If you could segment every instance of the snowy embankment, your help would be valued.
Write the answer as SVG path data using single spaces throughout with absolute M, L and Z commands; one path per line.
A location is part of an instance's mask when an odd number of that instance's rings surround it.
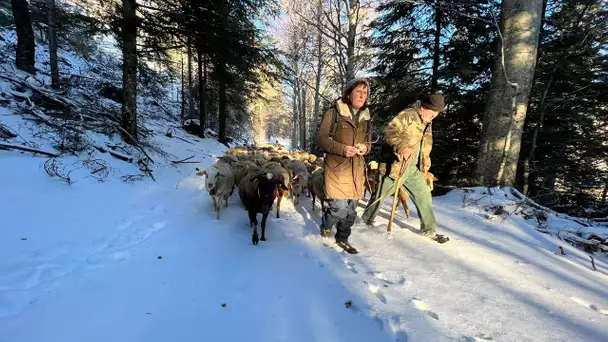
M 361 252 L 354 257 L 324 246 L 318 234 L 319 211 L 312 212 L 309 199 L 295 207 L 285 200 L 280 219 L 269 218 L 268 241 L 252 247 L 247 216 L 235 192 L 217 222 L 209 196 L 202 189 L 202 178 L 195 176 L 194 168 L 210 165 L 225 148 L 212 141 L 180 136 L 195 144 L 164 136 L 161 126 L 156 129 L 155 145 L 168 155 L 151 155 L 156 161 L 155 182 L 148 179 L 131 183 L 122 182 L 119 176 L 138 173 L 137 167 L 103 154 L 98 155 L 111 165 L 113 172 L 104 183 L 97 182 L 84 167 L 71 173 L 73 186 L 48 176 L 40 167 L 46 159 L 12 151 L 0 151 L 1 164 L 11 166 L 0 168 L 1 195 L 0 232 L 0 341 L 189 341 L 200 340 L 227 341 L 439 341 L 460 340 L 531 341 L 608 341 L 608 262 L 598 254 L 595 259 L 597 271 L 592 270 L 588 254 L 534 228 L 519 215 L 493 216 L 484 210 L 491 202 L 510 211 L 505 193 L 496 189 L 492 195 L 458 190 L 434 199 L 440 231 L 453 239 L 443 246 L 416 235 L 418 220 L 397 215 L 395 232 L 388 240 L 383 232 L 388 214 L 386 205 L 373 229 L 359 223 L 354 228 L 352 240 Z M 20 118 L 3 109 L 0 120 L 30 140 Z M 169 161 L 193 156 L 201 164 L 174 164 Z M 64 166 L 77 159 L 64 158 Z

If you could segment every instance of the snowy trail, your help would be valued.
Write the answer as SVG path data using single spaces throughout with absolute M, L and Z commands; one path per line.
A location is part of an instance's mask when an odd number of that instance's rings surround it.
M 172 169 L 158 172 L 159 183 L 60 185 L 30 165 L 20 165 L 22 172 L 5 174 L 17 183 L 29 182 L 33 189 L 46 189 L 35 195 L 24 193 L 12 199 L 1 198 L 0 205 L 7 209 L 9 226 L 18 228 L 4 233 L 0 258 L 0 342 L 39 341 L 238 341 L 604 341 L 608 340 L 608 281 L 606 260 L 597 259 L 598 273 L 591 270 L 585 253 L 531 228 L 521 217 L 513 215 L 503 222 L 488 219 L 474 207 L 462 208 L 458 191 L 434 199 L 440 230 L 453 240 L 442 246 L 416 235 L 419 220 L 414 216 L 408 219 L 399 214 L 391 240 L 383 232 L 388 214 L 386 205 L 373 229 L 357 222 L 351 239 L 361 254 L 351 255 L 323 246 L 324 239 L 318 237 L 319 207 L 312 213 L 309 199 L 303 198 L 297 207 L 284 199 L 280 219 L 268 218 L 268 241 L 252 247 L 246 214 L 235 191 L 219 221 L 215 220 L 209 196 L 200 189 L 202 178 L 191 176 L 182 177 Z M 37 205 L 37 215 L 16 215 L 20 208 Z M 12 164 L 32 162 L 16 155 Z M 191 167 L 181 167 L 181 175 L 192 175 Z M 566 256 L 557 255 L 559 245 L 565 247 Z
M 0 341 L 133 341 L 200 340 L 233 341 L 246 339 L 253 341 L 395 341 L 386 332 L 379 321 L 367 317 L 359 308 L 364 302 L 315 258 L 309 248 L 293 237 L 296 229 L 280 227 L 292 216 L 287 212 L 284 219 L 269 219 L 268 242 L 256 247 L 251 245 L 245 214 L 236 196 L 231 197 L 230 208 L 222 213 L 225 220 L 215 221 L 211 211 L 204 212 L 210 204 L 200 192 L 191 194 L 196 201 L 182 208 L 175 204 L 165 209 L 171 211 L 171 215 L 148 220 L 150 234 L 144 237 L 136 230 L 125 229 L 115 241 L 138 239 L 138 243 L 113 243 L 89 257 L 78 266 L 78 270 L 57 280 L 55 286 L 41 294 L 19 315 L 0 319 Z M 180 196 L 166 192 L 154 197 L 164 199 L 169 203 L 184 203 Z M 124 223 L 134 222 L 147 215 L 143 213 L 123 217 Z M 349 299 L 355 304 L 349 310 L 343 305 Z M 37 322 L 37 329 L 31 329 L 32 322 Z M 151 213 L 160 213 L 157 206 Z M 156 229 L 162 221 L 163 229 Z

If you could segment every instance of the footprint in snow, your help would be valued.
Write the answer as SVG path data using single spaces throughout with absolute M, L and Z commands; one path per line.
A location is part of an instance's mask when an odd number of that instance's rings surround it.
M 120 224 L 116 226 L 116 230 L 120 231 L 124 230 L 130 226 L 144 218 L 144 216 L 142 215 L 135 215 L 127 218 L 123 218 L 121 223 Z
M 596 305 L 588 303 L 582 299 L 575 297 L 571 297 L 570 299 L 579 304 L 585 307 L 587 307 L 591 309 L 604 315 L 608 316 L 608 309 L 601 309 L 596 306 Z
M 439 316 L 437 314 L 430 310 L 430 307 L 424 302 L 420 300 L 416 299 L 412 299 L 411 301 L 414 306 L 418 309 L 425 312 L 427 315 L 436 320 L 439 320 Z
M 388 319 L 388 325 L 390 329 L 395 335 L 395 341 L 398 342 L 407 342 L 408 340 L 408 335 L 406 330 L 404 327 L 405 325 L 402 318 L 397 316 L 393 316 Z
M 592 304 L 589 307 L 594 310 L 604 315 L 608 316 L 608 309 L 601 309 L 596 306 Z
M 374 284 L 369 284 L 371 283 L 363 282 L 367 284 L 369 291 L 375 295 L 383 304 L 387 304 L 387 300 L 386 298 L 380 289 L 380 287 Z
M 385 285 L 385 287 L 389 287 L 387 286 L 390 285 L 394 285 L 394 283 L 392 281 L 388 280 L 388 276 L 385 274 L 381 272 L 376 272 L 372 271 L 369 273 L 375 277 L 373 278 L 375 278 L 382 281 L 388 285 Z
M 463 336 L 462 341 L 465 342 L 476 342 L 487 341 L 491 341 L 494 339 L 488 335 L 487 335 L 484 333 L 483 333 L 477 337 L 469 336 Z
M 350 271 L 355 274 L 358 274 L 358 272 L 355 268 L 355 264 L 349 261 L 348 258 L 343 258 L 342 260 L 343 262 Z

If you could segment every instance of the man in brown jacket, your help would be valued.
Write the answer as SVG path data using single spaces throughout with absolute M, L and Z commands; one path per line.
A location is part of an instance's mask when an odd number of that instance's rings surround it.
M 430 154 L 432 147 L 432 121 L 438 114 L 444 110 L 444 97 L 440 94 L 425 95 L 411 107 L 403 110 L 394 117 L 384 130 L 385 139 L 391 147 L 396 158 L 392 165 L 387 165 L 386 175 L 382 176 L 376 192 L 372 197 L 362 217 L 366 224 L 371 225 L 383 202 L 388 196 L 395 193 L 396 180 L 400 180 L 400 184 L 407 190 L 417 209 L 421 222 L 421 234 L 443 244 L 449 240 L 446 236 L 436 234 L 436 223 L 433 211 L 430 186 L 433 176 L 429 171 L 431 164 Z
M 349 253 L 354 254 L 359 253 L 348 241 L 357 214 L 356 209 L 358 201 L 363 197 L 365 177 L 364 175 L 365 165 L 364 155 L 370 150 L 370 136 L 371 132 L 370 113 L 367 107 L 367 101 L 369 97 L 369 84 L 366 79 L 358 78 L 352 80 L 346 85 L 341 98 L 335 101 L 327 112 L 323 116 L 317 138 L 317 145 L 325 151 L 324 168 L 325 194 L 329 204 L 323 215 L 320 229 L 323 236 L 327 237 L 331 236 L 331 230 L 335 224 L 337 231 L 335 235 L 336 244 Z M 332 127 L 335 131 L 332 137 Z

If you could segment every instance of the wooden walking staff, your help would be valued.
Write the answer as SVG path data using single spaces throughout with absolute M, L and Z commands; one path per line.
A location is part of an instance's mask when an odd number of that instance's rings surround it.
M 399 174 L 399 178 L 395 181 L 396 186 L 394 195 L 393 200 L 392 208 L 389 220 L 387 227 L 387 232 L 390 233 L 391 231 L 396 209 L 398 205 L 398 197 L 399 191 L 401 187 L 403 179 L 403 175 L 407 167 L 412 156 L 410 153 L 410 156 L 402 161 L 402 162 Z

